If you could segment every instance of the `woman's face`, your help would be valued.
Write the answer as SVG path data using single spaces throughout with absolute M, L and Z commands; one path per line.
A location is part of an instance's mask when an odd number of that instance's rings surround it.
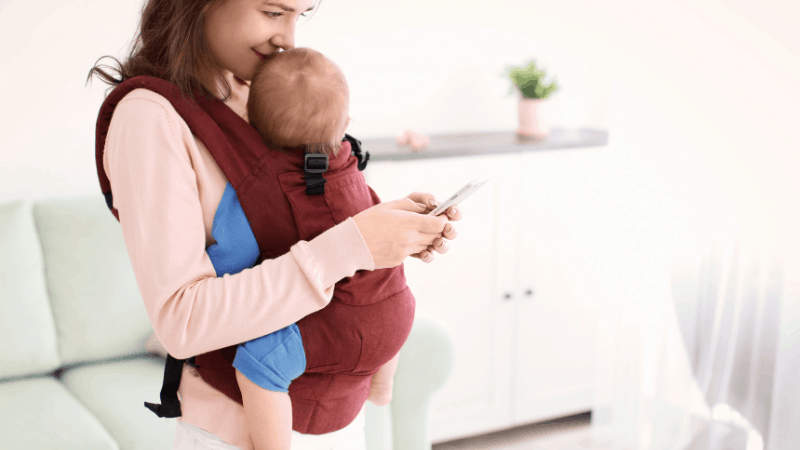
M 295 47 L 295 29 L 298 19 L 313 8 L 313 0 L 219 0 L 208 7 L 204 30 L 211 54 L 217 64 L 224 70 L 229 71 L 242 80 L 251 81 L 258 64 L 264 56 L 280 49 L 287 50 Z

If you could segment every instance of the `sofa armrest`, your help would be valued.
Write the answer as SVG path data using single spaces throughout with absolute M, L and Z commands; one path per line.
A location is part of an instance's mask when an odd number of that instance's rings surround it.
M 397 369 L 394 379 L 392 400 L 390 405 L 379 407 L 367 402 L 366 421 L 366 446 L 368 450 L 430 450 L 432 446 L 430 435 L 430 417 L 429 408 L 432 395 L 444 385 L 452 370 L 454 363 L 454 350 L 451 338 L 445 330 L 433 321 L 417 317 L 407 340 L 401 351 Z
M 417 317 L 408 339 L 401 351 L 397 370 L 394 381 L 393 399 L 389 406 L 391 410 L 392 440 L 394 450 L 430 450 L 432 446 L 430 428 L 430 402 L 433 394 L 444 385 L 452 370 L 454 363 L 454 350 L 451 338 L 442 327 L 429 320 Z

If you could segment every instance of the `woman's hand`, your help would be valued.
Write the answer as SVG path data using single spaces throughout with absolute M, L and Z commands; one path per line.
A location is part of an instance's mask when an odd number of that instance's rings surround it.
M 454 239 L 458 234 L 455 228 L 452 224 L 447 224 L 444 229 L 442 236 L 439 237 L 426 249 L 421 252 L 409 255 L 419 259 L 424 262 L 429 263 L 435 259 L 433 251 L 443 254 L 449 250 L 449 244 L 445 239 Z M 426 210 L 421 214 L 427 214 L 437 207 L 439 203 L 436 200 L 434 195 L 427 193 L 413 192 L 406 197 L 417 203 L 426 204 Z M 462 217 L 461 210 L 454 206 L 447 209 L 445 214 L 450 221 L 459 221 Z
M 417 203 L 407 197 L 400 199 L 382 203 L 371 207 L 357 214 L 353 218 L 370 251 L 376 269 L 395 267 L 401 264 L 407 256 L 425 251 L 434 244 L 437 239 L 441 238 L 448 221 L 448 216 L 442 215 L 435 217 L 422 214 L 430 209 L 424 205 Z M 450 236 L 455 231 L 451 229 Z

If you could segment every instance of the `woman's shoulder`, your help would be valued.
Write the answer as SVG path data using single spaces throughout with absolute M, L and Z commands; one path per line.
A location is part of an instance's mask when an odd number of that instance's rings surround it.
M 164 155 L 168 153 L 179 155 L 179 159 L 189 164 L 191 159 L 190 154 L 196 145 L 195 140 L 188 126 L 167 98 L 153 91 L 138 87 L 125 95 L 115 107 L 109 126 L 104 155 L 104 166 L 108 161 L 109 157 L 125 154 L 132 158 L 142 157 L 146 154 Z
M 151 179 L 156 185 L 163 182 L 158 180 L 170 179 L 173 185 L 180 184 L 198 189 L 205 219 L 210 228 L 214 213 L 227 183 L 227 179 L 214 160 L 210 152 L 192 132 L 187 124 L 176 111 L 167 98 L 151 90 L 138 88 L 131 91 L 120 100 L 113 113 L 105 142 L 102 161 L 103 167 L 115 190 L 114 183 L 120 183 L 120 178 L 131 177 L 141 183 Z
M 197 144 L 197 140 L 191 131 L 189 125 L 177 111 L 169 99 L 155 91 L 144 88 L 136 88 L 127 93 L 118 103 L 114 110 L 109 127 L 109 134 L 115 131 L 126 130 L 133 135 L 139 135 L 145 130 L 151 134 L 163 134 L 166 142 L 170 142 L 175 149 L 180 149 L 191 152 Z
M 167 115 L 172 120 L 177 120 L 182 121 L 180 116 L 167 98 L 156 92 L 145 88 L 138 88 L 132 90 L 120 100 L 115 109 L 112 121 L 118 116 L 128 119 L 141 115 L 143 120 L 148 117 Z M 117 114 L 123 112 L 124 110 L 124 114 Z

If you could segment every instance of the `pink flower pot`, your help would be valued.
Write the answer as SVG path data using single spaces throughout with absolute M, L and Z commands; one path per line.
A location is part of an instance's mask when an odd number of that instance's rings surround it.
M 541 111 L 541 105 L 544 99 L 524 98 L 520 98 L 518 106 L 519 127 L 517 133 L 520 138 L 528 138 L 534 140 L 542 139 L 547 135 L 547 131 L 542 125 L 541 119 L 539 115 Z

